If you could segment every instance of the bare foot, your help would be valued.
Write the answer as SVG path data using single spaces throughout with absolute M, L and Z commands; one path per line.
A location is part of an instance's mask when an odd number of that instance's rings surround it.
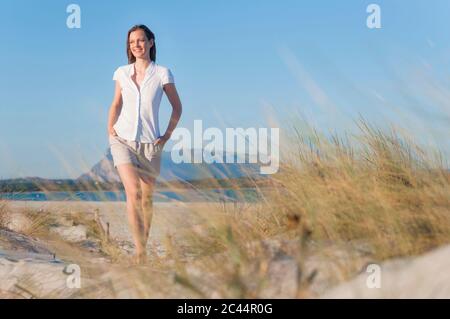
M 136 265 L 141 265 L 145 264 L 147 260 L 147 256 L 145 252 L 141 252 L 143 253 L 139 253 L 133 256 L 133 264 Z

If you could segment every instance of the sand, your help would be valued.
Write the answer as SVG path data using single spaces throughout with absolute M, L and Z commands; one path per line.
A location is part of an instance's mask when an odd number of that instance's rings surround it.
M 76 212 L 80 213 L 93 214 L 98 210 L 102 223 L 106 229 L 108 223 L 110 232 L 111 238 L 130 246 L 130 252 L 133 250 L 132 239 L 126 212 L 126 202 L 113 202 L 63 201 L 9 201 L 8 206 L 10 210 L 17 213 L 28 210 L 39 210 L 48 211 L 58 214 L 72 213 Z M 154 212 L 150 234 L 149 242 L 147 248 L 149 250 L 157 248 L 161 254 L 162 250 L 162 243 L 168 234 L 174 238 L 185 229 L 192 226 L 196 223 L 195 211 L 203 211 L 218 204 L 208 203 L 193 203 L 171 202 L 158 202 L 154 204 Z
M 74 262 L 83 266 L 83 272 L 87 269 L 86 262 L 91 266 L 89 272 L 103 269 L 102 274 L 105 278 L 96 276 L 83 279 L 84 286 L 90 287 L 92 278 L 96 278 L 93 285 L 112 282 L 117 286 L 113 290 L 120 292 L 120 296 L 127 298 L 136 295 L 136 291 L 129 291 L 120 286 L 125 282 L 121 279 L 126 269 L 127 257 L 119 263 L 100 253 L 97 249 L 92 250 L 88 247 L 80 249 L 89 239 L 79 243 L 74 246 L 70 243 L 59 243 L 57 248 L 47 242 L 31 236 L 23 236 L 18 233 L 4 229 L 0 229 L 5 240 L 0 243 L 0 297 L 3 293 L 8 299 L 16 296 L 28 298 L 27 294 L 17 287 L 30 286 L 35 296 L 47 296 L 61 298 L 71 297 L 74 291 L 67 288 L 66 283 L 67 276 L 64 272 L 65 267 Z M 110 224 L 110 238 L 114 241 L 114 246 L 120 249 L 122 253 L 134 254 L 134 247 L 128 224 L 125 202 L 39 201 L 8 201 L 6 211 L 17 215 L 25 211 L 36 211 L 49 212 L 61 216 L 67 213 L 88 214 L 93 216 L 97 209 L 103 225 Z M 166 202 L 154 204 L 154 215 L 147 250 L 150 261 L 155 261 L 154 257 L 167 257 L 166 246 L 166 235 L 171 235 L 178 248 L 183 245 L 181 233 L 196 223 L 195 211 L 208 209 L 211 203 L 197 203 Z M 156 285 L 151 297 L 167 297 Z M 171 280 L 172 276 L 170 272 L 158 275 L 161 280 Z M 156 270 L 149 266 L 149 271 L 158 272 Z M 62 226 L 69 228 L 77 228 L 74 226 Z M 120 276 L 119 280 L 113 276 Z

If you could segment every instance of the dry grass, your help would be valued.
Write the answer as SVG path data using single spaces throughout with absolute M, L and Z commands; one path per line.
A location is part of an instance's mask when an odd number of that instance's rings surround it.
M 297 261 L 300 268 L 297 297 L 307 295 L 308 285 L 313 281 L 314 271 L 302 268 L 305 259 L 308 255 L 320 253 L 320 248 L 330 244 L 335 247 L 365 247 L 368 258 L 378 262 L 389 258 L 418 255 L 444 244 L 450 243 L 450 175 L 445 162 L 438 152 L 426 151 L 400 135 L 393 129 L 389 132 L 379 131 L 362 120 L 357 123 L 361 131 L 360 135 L 343 139 L 333 135 L 328 139 L 312 129 L 301 131 L 295 128 L 279 174 L 271 176 L 274 186 L 270 191 L 259 189 L 262 199 L 260 204 L 242 209 L 231 204 L 228 208 L 218 205 L 196 212 L 197 218 L 202 221 L 181 234 L 186 251 L 195 256 L 195 261 L 187 261 L 179 265 L 196 265 L 200 270 L 201 276 L 190 276 L 183 266 L 178 266 L 177 282 L 198 291 L 207 287 L 225 297 L 240 298 L 261 297 L 261 290 L 267 282 L 267 268 L 273 256 L 268 256 L 262 245 L 267 239 L 297 243 L 298 250 L 285 252 Z M 331 255 L 328 259 L 337 266 L 343 281 L 360 270 L 352 260 L 335 260 Z M 315 251 L 307 251 L 311 243 L 315 243 Z M 171 249 L 180 249 L 180 245 L 174 244 Z M 201 279 L 209 274 L 210 278 L 206 282 Z
M 270 285 L 269 270 L 271 263 L 281 254 L 295 260 L 298 266 L 297 287 L 293 297 L 311 296 L 310 287 L 314 280 L 318 270 L 305 268 L 305 262 L 310 256 L 319 254 L 327 247 L 332 247 L 325 254 L 330 267 L 333 263 L 340 272 L 338 280 L 344 280 L 360 270 L 352 247 L 368 247 L 369 258 L 378 262 L 393 257 L 418 255 L 438 246 L 450 243 L 450 175 L 446 164 L 438 152 L 423 149 L 395 131 L 381 132 L 362 120 L 358 122 L 360 135 L 342 138 L 337 136 L 325 137 L 313 129 L 297 126 L 288 135 L 279 173 L 270 177 L 273 186 L 269 189 L 257 189 L 261 200 L 254 204 L 226 202 L 203 205 L 189 212 L 187 227 L 173 230 L 174 236 L 168 235 L 164 244 L 167 251 L 164 257 L 155 257 L 147 266 L 130 268 L 120 260 L 123 256 L 114 243 L 108 241 L 95 219 L 82 214 L 75 214 L 69 218 L 81 224 L 88 225 L 90 236 L 101 242 L 102 251 L 111 258 L 112 264 L 94 267 L 84 260 L 79 261 L 89 269 L 87 276 L 98 280 L 100 274 L 113 270 L 111 277 L 95 281 L 78 294 L 83 297 L 171 297 L 182 298 L 191 297 L 256 298 L 265 297 L 265 292 Z M 338 246 L 350 250 L 347 258 L 334 258 Z M 267 248 L 270 241 L 281 243 L 275 250 L 275 255 Z M 37 220 L 34 233 L 43 224 Z
M 397 256 L 417 255 L 442 244 L 450 243 L 450 174 L 439 153 L 426 152 L 410 140 L 403 138 L 394 130 L 388 133 L 378 131 L 362 120 L 358 122 L 362 135 L 353 138 L 341 139 L 336 136 L 326 139 L 313 130 L 309 136 L 298 132 L 295 151 L 281 169 L 281 173 L 274 177 L 274 181 L 280 185 L 268 200 L 280 216 L 295 216 L 312 230 L 312 239 L 337 242 L 362 241 L 372 245 L 376 257 L 380 260 Z
M 21 233 L 28 236 L 38 237 L 41 235 L 48 233 L 49 228 L 56 223 L 56 220 L 51 212 L 42 210 L 37 211 L 31 210 L 27 210 L 17 214 L 25 220 L 22 226 L 20 232 Z M 5 228 L 9 228 L 10 224 L 16 216 L 13 211 L 9 208 L 8 201 L 4 200 L 0 200 L 0 227 Z
M 5 228 L 8 221 L 7 217 L 8 211 L 8 205 L 7 201 L 3 200 L 0 200 L 0 228 Z

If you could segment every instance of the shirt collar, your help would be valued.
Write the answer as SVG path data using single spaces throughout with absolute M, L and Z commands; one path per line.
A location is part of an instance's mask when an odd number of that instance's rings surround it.
M 154 67 L 154 61 L 151 61 L 147 68 L 145 72 L 147 76 L 148 75 L 149 75 Z M 129 73 L 130 77 L 134 75 L 135 71 L 135 62 L 131 64 L 130 63 L 130 68 Z

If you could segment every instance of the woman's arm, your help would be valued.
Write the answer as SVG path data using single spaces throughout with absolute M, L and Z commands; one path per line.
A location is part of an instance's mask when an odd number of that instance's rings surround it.
M 154 144 L 159 144 L 160 142 L 164 143 L 168 141 L 173 131 L 176 127 L 178 123 L 182 113 L 182 105 L 177 91 L 174 83 L 165 84 L 163 88 L 165 92 L 172 107 L 172 111 L 168 126 L 164 135 L 159 138 Z
M 116 136 L 117 134 L 114 129 L 113 126 L 116 122 L 120 114 L 122 106 L 122 100 L 121 89 L 120 85 L 118 81 L 116 81 L 115 88 L 114 96 L 109 110 L 108 125 L 108 134 Z

